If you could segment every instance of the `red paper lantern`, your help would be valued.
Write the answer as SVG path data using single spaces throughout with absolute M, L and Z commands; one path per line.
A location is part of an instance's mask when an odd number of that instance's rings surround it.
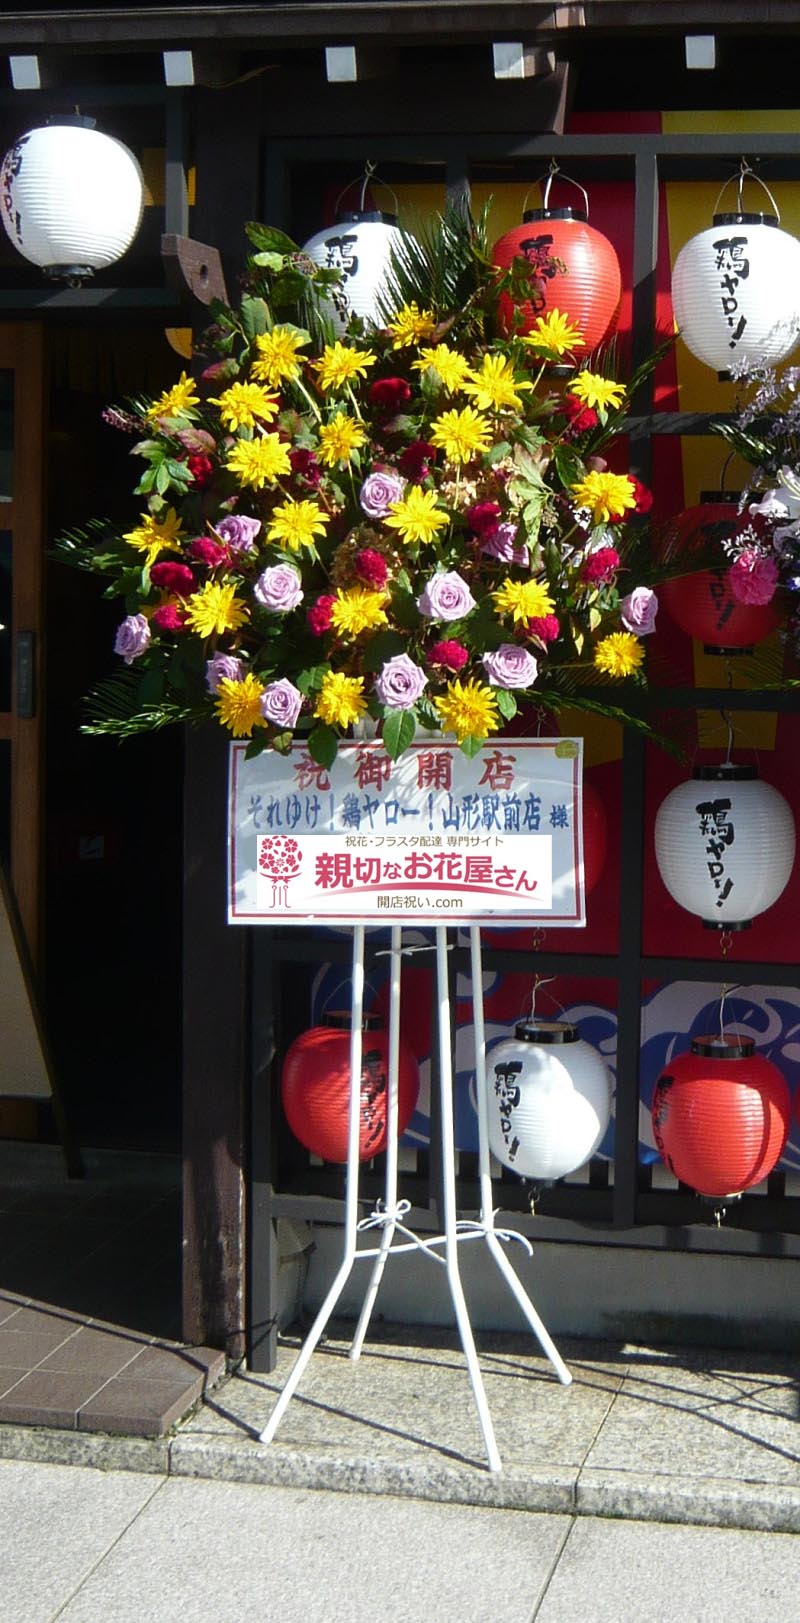
M 746 651 L 770 635 L 781 621 L 775 600 L 765 605 L 743 605 L 733 596 L 728 581 L 728 564 L 723 562 L 718 567 L 666 581 L 657 588 L 660 601 L 680 629 L 704 643 L 707 650 L 720 653 Z M 671 550 L 689 549 L 699 543 L 707 546 L 735 536 L 752 522 L 748 515 L 738 513 L 738 497 L 719 492 L 677 516 L 669 538 Z
M 754 1040 L 736 1036 L 704 1036 L 692 1041 L 690 1053 L 679 1055 L 658 1078 L 653 1098 L 652 1117 L 655 1142 L 663 1161 L 674 1176 L 704 1196 L 722 1198 L 736 1195 L 764 1179 L 780 1159 L 790 1128 L 791 1102 L 788 1087 L 779 1069 L 764 1057 L 754 1053 Z
M 529 333 L 537 318 L 556 308 L 581 330 L 584 348 L 592 351 L 613 329 L 620 305 L 622 282 L 619 260 L 610 240 L 588 223 L 588 197 L 581 186 L 585 209 L 548 207 L 552 174 L 545 183 L 542 208 L 524 211 L 522 224 L 506 233 L 495 245 L 492 256 L 495 265 L 506 270 L 518 256 L 526 259 L 541 280 L 541 291 L 536 298 L 516 306 L 510 295 L 502 295 L 499 304 L 500 321 L 507 328 Z M 561 270 L 554 261 L 561 261 L 567 270 Z
M 311 1028 L 295 1039 L 285 1057 L 282 1073 L 282 1100 L 286 1118 L 293 1133 L 309 1151 L 327 1161 L 344 1163 L 347 1158 L 350 1085 L 350 1017 L 348 1012 L 327 1016 L 329 1023 Z M 359 1140 L 359 1160 L 368 1160 L 387 1146 L 388 1033 L 379 1015 L 364 1015 Z M 415 1108 L 419 1087 L 418 1066 L 409 1048 L 400 1041 L 398 1092 L 399 1133 L 405 1129 Z

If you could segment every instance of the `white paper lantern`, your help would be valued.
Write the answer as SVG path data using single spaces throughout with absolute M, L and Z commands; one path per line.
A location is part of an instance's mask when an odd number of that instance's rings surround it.
M 733 370 L 744 371 L 761 364 L 777 364 L 794 349 L 800 336 L 800 241 L 780 228 L 778 213 L 714 213 L 712 226 L 689 240 L 677 255 L 672 278 L 672 298 L 675 317 L 686 346 L 702 362 L 724 376 Z
M 386 293 L 386 278 L 392 250 L 400 248 L 404 238 L 394 215 L 376 211 L 359 210 L 338 215 L 336 224 L 319 232 L 304 245 L 303 251 L 317 266 L 340 271 L 341 282 L 328 293 L 325 301 L 338 336 L 343 335 L 352 316 L 356 315 L 369 325 L 381 325 L 379 303 Z
M 612 1092 L 611 1075 L 597 1051 L 580 1038 L 578 1027 L 569 1023 L 532 1020 L 517 1024 L 514 1038 L 502 1042 L 487 1056 L 487 1077 L 489 1137 L 492 1153 L 504 1165 L 525 1177 L 544 1182 L 561 1178 L 586 1163 L 600 1144 L 610 1119 Z
M 143 176 L 136 158 L 120 141 L 93 128 L 91 120 L 75 119 L 34 129 L 23 136 L 6 152 L 0 172 L 0 209 L 8 237 L 23 256 L 53 276 L 77 281 L 119 260 L 134 239 L 142 217 L 144 193 Z
M 688 911 L 700 917 L 706 927 L 724 929 L 743 928 L 772 905 L 783 892 L 791 876 L 795 854 L 795 823 L 790 805 L 776 789 L 760 780 L 755 767 L 727 762 L 720 765 L 697 767 L 691 780 L 676 787 L 659 806 L 655 827 L 655 851 L 661 877 L 672 898 Z

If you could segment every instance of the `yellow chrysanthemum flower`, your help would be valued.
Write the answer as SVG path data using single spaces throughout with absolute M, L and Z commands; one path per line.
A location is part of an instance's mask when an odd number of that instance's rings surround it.
M 330 725 L 347 727 L 364 715 L 367 709 L 367 704 L 363 694 L 364 680 L 360 677 L 349 677 L 340 672 L 330 672 L 324 677 L 313 715 Z
M 186 600 L 186 620 L 191 629 L 204 638 L 238 629 L 249 617 L 249 610 L 243 600 L 236 597 L 235 585 L 207 581 L 201 589 Z
M 507 409 L 518 410 L 523 406 L 519 391 L 529 391 L 534 386 L 529 382 L 515 382 L 513 366 L 507 356 L 489 353 L 484 355 L 481 370 L 472 372 L 472 381 L 465 383 L 464 392 L 473 396 L 479 411 Z
M 161 418 L 174 418 L 194 415 L 193 409 L 200 404 L 200 398 L 196 392 L 195 380 L 190 378 L 184 371 L 176 384 L 166 391 L 150 406 L 145 415 L 148 422 L 154 422 Z
M 169 507 L 165 516 L 160 521 L 149 513 L 141 514 L 141 524 L 123 536 L 124 540 L 135 549 L 146 553 L 146 565 L 151 565 L 164 550 L 179 550 L 180 539 L 184 533 L 181 521 L 174 508 Z
M 586 346 L 581 329 L 573 324 L 569 317 L 555 307 L 544 315 L 536 318 L 533 330 L 522 337 L 522 342 L 535 350 L 547 350 L 562 355 Z
M 419 485 L 411 485 L 402 500 L 390 504 L 389 514 L 383 521 L 387 527 L 398 531 L 405 544 L 426 544 L 434 539 L 438 531 L 450 524 L 449 516 L 438 504 L 435 491 L 423 490 Z
M 291 551 L 298 551 L 302 546 L 314 551 L 317 536 L 323 536 L 330 517 L 313 500 L 289 501 L 275 507 L 267 533 L 267 540 L 287 546 Z
M 432 311 L 419 309 L 415 300 L 403 307 L 387 325 L 387 329 L 393 337 L 392 349 L 399 349 L 418 344 L 431 337 L 436 327 L 436 319 Z
M 543 618 L 553 613 L 555 608 L 555 603 L 548 590 L 547 586 L 535 580 L 517 581 L 508 578 L 492 594 L 497 610 L 501 617 L 510 616 L 514 622 L 527 623 L 528 620 Z
M 323 392 L 341 389 L 353 380 L 364 376 L 368 368 L 375 364 L 377 357 L 370 352 L 360 350 L 347 346 L 338 340 L 332 345 L 326 346 L 319 360 L 311 363 L 318 375 L 319 384 Z
M 337 592 L 331 610 L 331 625 L 344 640 L 352 640 L 362 632 L 387 624 L 386 604 L 388 595 L 384 592 L 373 591 L 366 587 L 357 587 Z
M 253 378 L 275 389 L 284 381 L 294 381 L 300 374 L 300 365 L 297 352 L 310 342 L 310 337 L 292 326 L 279 324 L 274 327 L 271 332 L 256 336 L 257 355 L 251 366 L 251 373 Z
M 442 449 L 450 462 L 462 465 L 470 461 L 476 455 L 489 449 L 492 441 L 492 429 L 487 419 L 479 414 L 473 407 L 465 407 L 461 412 L 454 409 L 435 419 L 430 436 L 431 443 Z
M 286 444 L 275 434 L 268 434 L 249 440 L 239 440 L 228 455 L 225 465 L 238 479 L 242 486 L 260 489 L 266 484 L 274 483 L 282 476 L 290 473 L 291 465 Z
M 573 395 L 588 407 L 603 410 L 609 406 L 616 407 L 620 405 L 625 396 L 625 388 L 623 384 L 584 369 L 569 383 L 569 393 Z
M 614 632 L 599 641 L 594 652 L 594 663 L 597 669 L 613 677 L 622 678 L 629 676 L 641 667 L 645 657 L 645 649 L 643 643 L 630 632 Z
M 412 362 L 412 369 L 422 372 L 433 368 L 440 377 L 443 386 L 448 393 L 456 393 L 470 376 L 470 366 L 466 357 L 459 352 L 451 349 L 445 343 L 434 346 L 429 346 L 422 349 L 418 358 Z
M 490 733 L 498 730 L 500 722 L 496 699 L 492 689 L 473 679 L 462 684 L 458 679 L 454 679 L 448 685 L 445 695 L 433 701 L 439 714 L 443 731 L 454 733 L 459 744 L 469 737 L 483 739 Z
M 267 393 L 259 384 L 235 382 L 218 397 L 210 397 L 209 403 L 219 406 L 219 415 L 224 425 L 235 432 L 239 427 L 253 428 L 257 421 L 271 422 L 278 413 L 279 403 L 276 397 Z
M 328 467 L 332 467 L 339 463 L 350 462 L 353 452 L 366 442 L 366 432 L 362 425 L 352 418 L 340 411 L 328 423 L 321 426 L 319 430 L 319 455 L 322 462 Z
M 230 729 L 233 736 L 237 738 L 251 736 L 254 727 L 266 725 L 261 709 L 261 700 L 265 688 L 251 672 L 240 681 L 222 679 L 217 686 L 216 714 L 221 723 Z
M 623 517 L 625 512 L 636 507 L 636 498 L 633 484 L 629 476 L 592 470 L 583 479 L 569 487 L 576 507 L 588 509 L 595 524 L 613 522 Z

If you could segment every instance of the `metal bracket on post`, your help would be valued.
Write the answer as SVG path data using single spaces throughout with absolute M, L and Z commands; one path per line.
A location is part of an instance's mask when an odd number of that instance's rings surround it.
M 189 298 L 207 306 L 215 299 L 228 303 L 225 278 L 220 253 L 217 248 L 188 237 L 169 233 L 163 235 L 161 241 L 161 253 L 168 285 L 184 299 Z

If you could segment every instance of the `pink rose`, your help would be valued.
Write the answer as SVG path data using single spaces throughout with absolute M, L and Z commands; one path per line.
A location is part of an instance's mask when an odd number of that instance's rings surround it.
M 626 630 L 640 637 L 650 635 L 655 629 L 656 617 L 659 605 L 656 593 L 649 587 L 636 587 L 620 602 L 620 614 L 622 624 Z
M 437 573 L 432 576 L 417 601 L 417 606 L 421 614 L 430 619 L 445 621 L 454 621 L 462 619 L 472 611 L 476 605 L 468 585 L 455 571 Z

